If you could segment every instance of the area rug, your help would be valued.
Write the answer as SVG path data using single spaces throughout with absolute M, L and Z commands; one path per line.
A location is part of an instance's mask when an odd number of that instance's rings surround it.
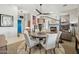
M 17 54 L 28 54 L 28 50 L 25 51 L 25 42 L 22 42 L 19 46 L 17 50 Z M 31 49 L 31 54 L 45 54 L 45 50 L 42 46 L 40 51 L 39 47 L 35 47 Z M 65 51 L 61 44 L 59 44 L 59 48 L 56 48 L 55 51 L 56 54 L 65 54 Z M 47 54 L 51 54 L 51 53 L 52 52 L 52 55 L 53 53 L 54 55 L 53 50 L 52 48 L 52 51 L 50 51 L 47 51 Z

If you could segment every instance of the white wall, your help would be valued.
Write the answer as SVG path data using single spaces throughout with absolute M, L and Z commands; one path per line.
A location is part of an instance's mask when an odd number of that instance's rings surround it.
M 73 10 L 72 10 L 69 12 L 70 16 L 70 23 L 74 23 L 78 24 L 78 15 L 79 11 L 78 8 Z M 76 27 L 76 32 L 78 32 L 78 27 Z M 71 28 L 70 26 L 71 30 L 73 29 Z
M 17 35 L 17 11 L 18 11 L 17 7 L 8 5 L 0 5 L 0 14 L 11 15 L 14 17 L 14 26 L 12 27 L 0 27 L 0 34 L 3 34 L 7 37 L 11 38 L 15 38 Z
M 70 20 L 69 18 L 70 23 L 74 23 L 78 24 L 78 20 L 79 12 L 79 8 L 75 8 L 77 9 L 73 9 L 65 12 L 65 13 L 69 14 L 70 18 Z M 77 33 L 79 29 L 77 28 L 79 27 L 76 27 L 76 31 Z M 72 30 L 72 27 L 70 25 L 70 30 Z
M 75 10 L 72 10 L 69 12 L 70 16 L 70 23 L 74 23 L 72 22 L 78 23 L 78 9 L 73 9 Z
M 28 28 L 28 20 L 30 20 L 30 14 L 28 13 L 24 15 L 24 30 L 27 26 Z

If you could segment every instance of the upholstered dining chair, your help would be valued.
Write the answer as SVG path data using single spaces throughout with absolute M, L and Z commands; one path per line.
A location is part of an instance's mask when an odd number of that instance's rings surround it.
M 41 44 L 45 49 L 45 52 L 46 54 L 49 49 L 51 52 L 52 48 L 55 54 L 56 41 L 57 39 L 57 33 L 55 34 L 47 34 L 46 42 L 44 42 L 44 40 L 40 42 Z
M 62 33 L 61 31 L 58 31 L 57 34 L 56 46 L 57 47 L 59 48 L 59 45 L 60 37 Z
M 25 50 L 26 50 L 28 46 L 29 50 L 29 55 L 31 52 L 31 48 L 32 48 L 38 44 L 39 44 L 39 40 L 37 39 L 32 39 L 29 35 L 27 31 L 24 32 L 25 42 L 25 47 L 26 45 Z

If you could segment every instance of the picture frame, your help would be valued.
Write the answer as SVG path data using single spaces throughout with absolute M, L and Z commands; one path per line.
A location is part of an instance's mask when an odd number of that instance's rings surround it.
M 13 27 L 13 22 L 14 24 L 13 17 L 13 16 L 1 14 L 0 17 L 0 27 Z

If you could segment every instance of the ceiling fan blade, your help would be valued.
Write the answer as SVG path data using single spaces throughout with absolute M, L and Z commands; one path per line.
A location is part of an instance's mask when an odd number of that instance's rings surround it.
M 37 8 L 36 11 L 40 14 L 42 14 L 42 12 L 40 12 Z
M 53 20 L 60 21 L 58 20 L 48 16 L 44 16 L 50 19 L 55 19 Z
M 50 15 L 50 13 L 41 13 L 44 15 Z

